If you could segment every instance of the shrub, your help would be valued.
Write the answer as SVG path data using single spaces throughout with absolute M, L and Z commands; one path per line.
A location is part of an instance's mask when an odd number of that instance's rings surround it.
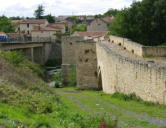
M 122 100 L 128 101 L 132 100 L 140 102 L 138 101 L 142 101 L 143 100 L 139 97 L 135 95 L 137 94 L 133 93 L 129 94 L 124 94 L 117 92 L 113 94 L 112 97 L 121 99 Z
M 56 72 L 56 74 L 54 74 L 51 78 L 52 81 L 55 81 L 55 87 L 58 88 L 62 88 L 63 87 L 62 82 L 61 76 L 61 72 Z
M 16 51 L 0 51 L 0 55 L 5 59 L 16 66 L 19 66 L 23 63 L 24 59 L 22 52 Z

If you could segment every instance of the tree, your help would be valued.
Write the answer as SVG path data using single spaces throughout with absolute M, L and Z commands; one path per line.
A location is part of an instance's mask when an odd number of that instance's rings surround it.
M 3 32 L 7 33 L 12 32 L 14 32 L 14 26 L 11 21 L 11 20 L 4 16 L 1 16 L 0 19 L 0 31 Z
M 140 2 L 133 2 L 130 8 L 125 9 L 121 10 L 121 13 L 116 15 L 114 20 L 112 21 L 110 25 L 110 29 L 111 33 L 116 35 L 121 36 L 132 39 L 132 40 L 140 43 L 144 45 L 161 45 L 162 43 L 166 43 L 166 1 L 164 0 L 143 0 Z
M 37 9 L 36 9 L 34 14 L 37 20 L 38 19 L 42 19 L 44 14 L 44 9 L 43 5 L 38 5 Z
M 121 10 L 113 9 L 112 8 L 110 9 L 105 13 L 104 12 L 104 16 L 116 16 L 120 11 Z
M 43 18 L 48 20 L 49 23 L 55 23 L 55 19 L 54 16 L 53 16 L 50 14 L 43 16 Z

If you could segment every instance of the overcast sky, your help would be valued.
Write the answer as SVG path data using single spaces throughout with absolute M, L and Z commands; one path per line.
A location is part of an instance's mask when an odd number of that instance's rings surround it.
M 26 17 L 29 16 L 29 17 L 33 16 L 34 12 L 34 11 L 37 7 L 40 4 L 44 5 L 45 9 L 45 14 L 49 14 L 50 13 L 55 16 L 62 15 L 76 15 L 81 14 L 79 15 L 88 14 L 98 14 L 106 12 L 109 8 L 114 8 L 118 9 L 126 7 L 129 7 L 132 2 L 132 0 L 0 0 L 0 15 L 13 16 L 22 16 Z

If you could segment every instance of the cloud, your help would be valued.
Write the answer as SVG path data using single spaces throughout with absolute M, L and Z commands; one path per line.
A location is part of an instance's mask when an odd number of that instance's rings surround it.
M 0 0 L 1 3 L 4 3 L 2 4 L 0 4 L 0 15 L 4 14 L 8 16 L 33 16 L 34 12 L 34 11 L 37 7 L 40 4 L 44 5 L 45 9 L 45 14 L 49 14 L 50 13 L 56 16 L 59 15 L 70 15 L 75 14 L 73 15 L 82 14 L 97 14 L 106 12 L 109 8 L 114 8 L 119 9 L 125 7 L 129 7 L 132 2 L 132 0 L 4 0 Z

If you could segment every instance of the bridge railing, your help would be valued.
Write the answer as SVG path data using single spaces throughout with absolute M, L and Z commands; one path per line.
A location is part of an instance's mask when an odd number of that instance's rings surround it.
M 26 43 L 37 42 L 41 43 L 42 42 L 49 42 L 47 43 L 51 42 L 51 37 L 23 37 L 19 36 L 21 37 L 8 37 L 4 39 L 0 39 L 0 43 Z

